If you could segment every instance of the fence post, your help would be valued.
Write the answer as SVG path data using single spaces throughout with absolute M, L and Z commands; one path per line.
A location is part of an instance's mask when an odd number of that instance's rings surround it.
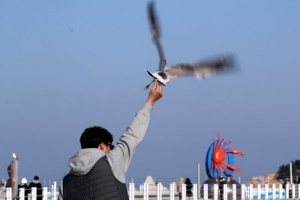
M 197 184 L 193 184 L 193 200 L 197 200 L 197 195 L 198 197 L 197 193 L 198 191 Z
M 57 186 L 56 182 L 53 182 L 51 193 L 51 200 L 56 200 L 56 190 Z
M 175 196 L 174 198 L 175 194 L 175 184 L 173 183 L 171 184 L 170 185 L 170 200 L 174 200 Z
M 219 190 L 218 192 L 219 188 L 218 184 L 214 184 L 214 190 L 213 197 L 214 195 L 213 199 L 216 200 L 218 200 Z M 208 186 L 206 189 L 206 194 L 208 194 Z
M 146 200 L 148 200 L 149 196 L 149 184 L 148 183 L 144 183 L 143 190 L 144 188 L 144 195 L 143 199 Z
M 32 187 L 31 189 L 31 193 L 32 197 L 31 200 L 36 200 L 37 188 L 36 187 Z
M 289 197 L 289 192 L 290 186 L 289 188 L 290 184 L 286 184 L 286 199 L 290 198 Z
M 295 199 L 295 184 L 293 184 L 292 187 L 292 199 Z
M 282 194 L 283 190 L 282 189 L 282 184 L 279 184 L 279 199 L 282 199 L 283 195 Z
M 182 184 L 182 200 L 186 200 L 186 184 Z
M 6 200 L 12 200 L 12 188 L 7 188 L 6 191 Z
M 268 192 L 268 184 L 265 184 L 265 199 L 268 199 L 268 195 L 269 197 Z
M 25 188 L 20 188 L 19 191 L 19 196 L 20 200 L 24 200 L 25 198 Z
M 298 198 L 300 198 L 300 184 L 297 184 L 298 188 L 297 190 L 298 192 Z
M 223 187 L 223 199 L 226 200 L 227 200 L 227 184 L 224 184 Z
M 203 187 L 203 198 L 204 200 L 208 200 L 208 184 L 204 184 Z
M 245 189 L 246 191 L 245 186 L 243 183 L 241 186 L 241 199 L 245 199 L 246 197 L 245 196 L 245 191 L 246 193 Z
M 161 200 L 162 198 L 162 185 L 163 184 L 159 183 L 157 185 L 157 200 Z
M 235 188 L 237 188 L 235 183 L 234 185 L 233 183 L 232 188 L 232 199 L 235 200 L 237 199 L 237 189 Z
M 250 184 L 249 187 L 249 199 L 253 199 L 253 184 Z
M 261 186 L 259 183 L 257 186 L 257 199 L 261 199 Z
M 129 183 L 129 198 L 130 200 L 134 200 L 134 183 Z
M 47 187 L 43 187 L 43 193 L 42 191 L 43 199 L 43 200 L 47 200 L 48 198 L 48 194 Z
M 275 184 L 272 184 L 272 199 L 276 199 L 276 189 Z

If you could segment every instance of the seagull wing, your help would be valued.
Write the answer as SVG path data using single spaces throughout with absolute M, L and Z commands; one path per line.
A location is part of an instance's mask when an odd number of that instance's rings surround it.
M 154 6 L 154 2 L 149 2 L 148 7 L 148 14 L 151 30 L 153 38 L 152 38 L 154 43 L 156 46 L 158 51 L 159 57 L 159 71 L 163 71 L 165 67 L 166 63 L 166 61 L 164 55 L 164 54 L 160 41 L 161 34 L 160 33 L 159 26 L 157 18 L 155 14 Z
M 168 78 L 170 81 L 178 77 L 183 76 L 193 76 L 199 79 L 206 78 L 204 77 L 209 77 L 221 72 L 231 71 L 231 70 L 235 69 L 234 59 L 233 56 L 225 56 L 227 57 L 218 58 L 205 61 L 201 61 L 197 63 L 193 64 L 184 63 L 178 64 L 168 67 L 166 67 L 164 72 L 167 74 Z

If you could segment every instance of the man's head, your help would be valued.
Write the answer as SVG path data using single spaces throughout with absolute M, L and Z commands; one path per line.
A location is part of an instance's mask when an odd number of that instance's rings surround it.
M 82 149 L 89 148 L 96 148 L 100 149 L 106 153 L 108 153 L 113 148 L 112 141 L 113 143 L 113 138 L 112 134 L 105 129 L 101 127 L 97 126 L 93 126 L 95 127 L 90 127 L 86 129 L 85 130 L 82 134 L 80 138 L 81 147 Z
M 26 178 L 22 178 L 21 181 L 22 184 L 26 184 L 27 183 L 27 179 Z
M 220 181 L 223 182 L 225 181 L 225 178 L 222 176 L 220 176 Z

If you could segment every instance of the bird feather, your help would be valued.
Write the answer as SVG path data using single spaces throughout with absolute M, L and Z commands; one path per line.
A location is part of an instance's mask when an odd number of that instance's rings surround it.
M 159 25 L 156 14 L 154 8 L 154 2 L 149 2 L 148 7 L 148 17 L 149 19 L 152 36 L 152 39 L 157 48 L 159 56 L 159 68 L 158 66 L 159 71 L 163 71 L 166 65 L 166 60 L 164 54 L 164 53 L 160 40 L 161 35 Z
M 216 58 L 209 60 L 205 61 L 201 61 L 194 64 L 184 63 L 176 64 L 169 67 L 166 67 L 164 71 L 166 74 L 169 80 L 170 81 L 178 77 L 185 76 L 193 76 L 199 79 L 203 79 L 203 78 L 212 76 L 222 72 L 231 71 L 235 67 L 234 60 L 233 56 L 225 56 L 221 58 Z

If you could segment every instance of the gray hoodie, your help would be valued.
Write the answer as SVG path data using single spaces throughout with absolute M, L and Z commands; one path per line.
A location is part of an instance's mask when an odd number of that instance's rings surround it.
M 125 174 L 130 164 L 134 154 L 145 135 L 149 124 L 150 117 L 150 113 L 153 107 L 150 103 L 145 103 L 142 109 L 137 113 L 135 117 L 132 121 L 127 128 L 125 133 L 121 137 L 114 148 L 110 153 L 106 154 L 107 160 L 111 168 L 114 175 L 120 182 L 125 183 Z M 78 176 L 87 174 L 91 170 L 95 164 L 101 157 L 105 156 L 105 153 L 101 150 L 96 148 L 80 149 L 75 155 L 70 158 L 69 165 L 71 168 L 70 173 Z M 63 193 L 62 182 L 61 184 L 60 193 Z M 60 195 L 59 199 L 63 199 Z

